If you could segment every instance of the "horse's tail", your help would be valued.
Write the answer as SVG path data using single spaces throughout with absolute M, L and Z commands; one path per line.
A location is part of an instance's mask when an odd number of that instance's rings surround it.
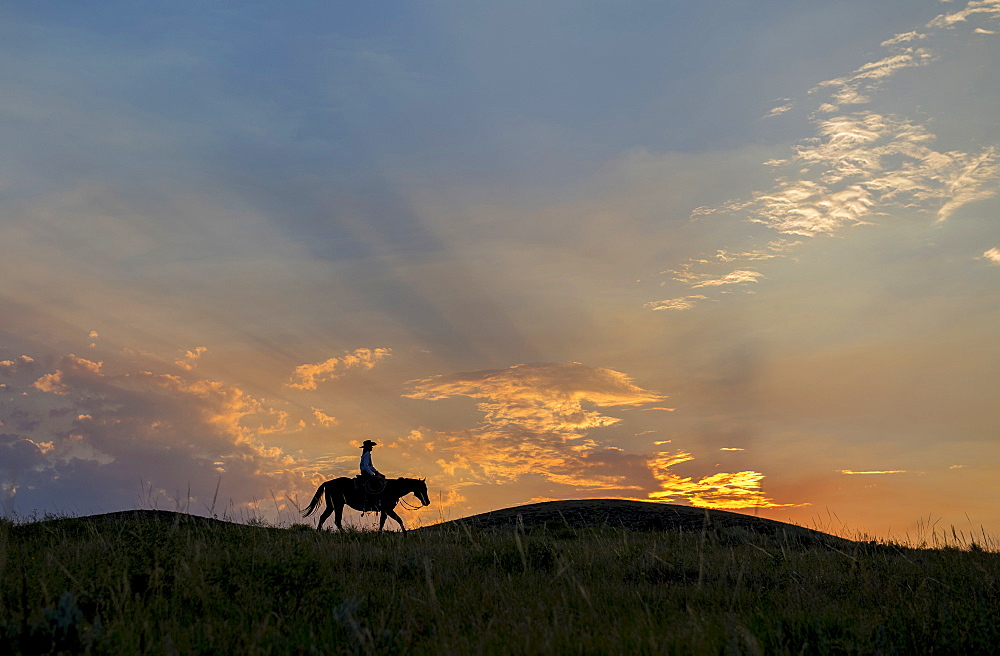
M 329 482 L 323 482 L 318 488 L 309 505 L 303 513 L 302 517 L 307 517 L 314 512 L 319 503 L 324 491 Z

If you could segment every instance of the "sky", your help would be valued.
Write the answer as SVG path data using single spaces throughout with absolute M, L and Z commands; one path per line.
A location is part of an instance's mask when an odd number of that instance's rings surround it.
M 426 476 L 433 505 L 403 515 L 414 526 L 546 499 L 625 498 L 734 510 L 844 534 L 910 540 L 949 530 L 1000 536 L 1000 383 L 1000 0 L 638 1 L 294 3 L 181 1 L 168 3 L 6 2 L 0 8 L 0 382 L 0 501 L 5 516 L 80 515 L 150 507 L 290 523 L 321 481 L 356 473 L 362 440 L 375 440 L 374 465 L 388 476 Z

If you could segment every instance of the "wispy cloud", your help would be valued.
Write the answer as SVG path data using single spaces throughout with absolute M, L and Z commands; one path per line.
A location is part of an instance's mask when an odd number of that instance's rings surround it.
M 885 475 L 907 473 L 907 470 L 867 470 L 863 471 L 845 470 L 838 470 L 840 474 L 851 475 Z
M 777 171 L 773 186 L 756 192 L 748 199 L 731 201 L 716 207 L 699 207 L 692 212 L 692 221 L 713 214 L 724 214 L 764 226 L 778 233 L 808 238 L 823 235 L 836 235 L 852 227 L 874 223 L 882 215 L 904 208 L 934 216 L 938 222 L 948 221 L 965 205 L 995 196 L 1000 178 L 1000 162 L 995 145 L 986 145 L 977 152 L 935 149 L 935 136 L 923 124 L 903 116 L 860 107 L 871 102 L 887 81 L 903 70 L 926 66 L 935 61 L 934 36 L 940 28 L 949 28 L 976 17 L 993 20 L 1000 16 L 1000 0 L 971 1 L 963 10 L 938 16 L 921 31 L 904 32 L 882 42 L 887 54 L 862 65 L 846 75 L 819 83 L 809 93 L 815 108 L 811 116 L 814 134 L 800 141 L 787 158 L 766 162 Z M 743 269 L 723 275 L 703 271 L 716 259 L 692 259 L 672 274 L 674 280 L 701 290 L 757 282 L 765 276 L 760 271 Z M 648 309 L 689 309 L 706 298 L 683 297 L 645 304 Z M 783 104 L 767 115 L 776 116 L 791 110 L 791 104 Z M 761 260 L 770 253 L 757 249 Z M 741 251 L 747 257 L 756 251 Z
M 795 106 L 791 103 L 787 103 L 775 107 L 770 110 L 763 118 L 767 118 L 781 115 L 791 110 Z M 789 99 L 785 99 L 786 102 Z
M 757 193 L 752 200 L 732 203 L 721 210 L 742 213 L 749 221 L 762 224 L 780 233 L 810 237 L 822 234 L 834 234 L 846 228 L 871 222 L 878 213 L 905 206 L 921 208 L 935 213 L 940 221 L 947 220 L 963 205 L 995 195 L 994 185 L 1000 174 L 1000 167 L 993 146 L 978 153 L 940 152 L 928 146 L 935 138 L 921 126 L 901 117 L 862 111 L 815 120 L 817 136 L 799 145 L 786 168 L 795 169 L 798 175 L 781 179 L 770 191 Z
M 1000 15 L 1000 0 L 973 0 L 968 3 L 965 9 L 952 13 L 939 15 L 929 22 L 927 26 L 937 28 L 941 27 L 946 28 L 954 28 L 960 23 L 966 22 L 971 18 L 979 15 L 986 16 L 996 16 Z
M 928 35 L 914 31 L 902 33 L 882 42 L 881 47 L 889 47 L 916 40 L 926 39 Z
M 716 287 L 730 285 L 737 285 L 749 283 L 756 283 L 760 278 L 764 277 L 762 273 L 752 270 L 736 270 L 720 278 L 714 278 L 710 277 L 695 281 L 692 281 L 690 286 L 693 288 Z
M 688 310 L 696 306 L 700 301 L 709 300 L 707 296 L 698 294 L 700 295 L 692 295 L 676 298 L 646 303 L 644 307 L 657 311 L 666 310 Z
M 346 371 L 353 368 L 372 369 L 377 362 L 391 354 L 391 348 L 360 348 L 338 357 L 332 357 L 322 362 L 297 366 L 288 387 L 301 390 L 316 390 L 319 383 L 331 381 L 346 375 Z

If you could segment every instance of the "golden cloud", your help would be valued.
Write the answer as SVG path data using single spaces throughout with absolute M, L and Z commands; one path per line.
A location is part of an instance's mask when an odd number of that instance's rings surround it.
M 462 395 L 479 401 L 478 407 L 484 414 L 484 423 L 472 430 L 436 433 L 437 464 L 446 476 L 460 482 L 511 483 L 533 474 L 553 484 L 567 486 L 577 492 L 627 493 L 644 492 L 649 499 L 689 502 L 697 506 L 721 508 L 781 507 L 761 491 L 762 473 L 751 471 L 714 474 L 698 480 L 680 477 L 669 470 L 694 458 L 687 452 L 644 454 L 629 453 L 591 438 L 588 432 L 620 421 L 585 407 L 585 403 L 600 407 L 635 407 L 660 402 L 665 396 L 637 387 L 630 377 L 620 372 L 576 364 L 525 364 L 504 369 L 436 376 L 411 382 L 408 398 L 436 400 Z M 658 405 L 644 409 L 671 410 Z
M 316 390 L 319 383 L 331 381 L 345 375 L 347 369 L 358 368 L 369 370 L 373 368 L 377 362 L 391 354 L 391 348 L 360 348 L 338 357 L 332 357 L 322 362 L 297 366 L 288 387 L 301 390 Z
M 336 417 L 328 415 L 319 409 L 315 408 L 312 408 L 313 415 L 317 422 L 324 427 L 330 427 L 338 423 Z
M 484 412 L 486 424 L 492 428 L 511 426 L 538 433 L 572 434 L 594 428 L 613 425 L 621 420 L 584 408 L 584 403 L 599 407 L 638 406 L 663 400 L 665 396 L 637 387 L 628 375 L 609 369 L 588 367 L 578 363 L 566 364 L 522 364 L 503 369 L 433 376 L 408 383 L 412 390 L 404 396 L 415 399 L 438 400 L 455 396 L 462 396 L 482 400 L 476 406 Z
M 649 493 L 649 498 L 664 501 L 688 500 L 691 504 L 697 507 L 728 509 L 788 507 L 802 504 L 784 504 L 776 503 L 763 492 L 760 482 L 765 477 L 762 473 L 754 471 L 743 471 L 731 473 L 717 473 L 697 480 L 678 476 L 669 470 L 676 465 L 693 460 L 691 454 L 682 451 L 672 453 L 662 452 L 652 457 L 650 463 L 654 475 L 661 489 Z
M 842 470 L 838 470 L 840 474 L 851 475 L 883 475 L 894 474 L 907 473 L 907 470 L 870 470 L 864 471 Z
M 655 311 L 672 310 L 676 310 L 681 311 L 693 308 L 700 301 L 709 300 L 707 296 L 701 295 L 688 295 L 688 296 L 646 303 L 644 307 Z

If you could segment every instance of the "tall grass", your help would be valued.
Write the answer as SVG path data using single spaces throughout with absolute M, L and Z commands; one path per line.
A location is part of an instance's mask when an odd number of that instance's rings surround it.
M 642 533 L 606 528 L 577 529 L 564 525 L 479 531 L 462 526 L 415 531 L 406 536 L 365 531 L 319 532 L 304 526 L 280 528 L 197 521 L 178 515 L 172 520 L 150 517 L 102 523 L 75 518 L 20 524 L 0 520 L 0 653 L 434 653 L 758 653 L 762 654 L 917 653 L 996 653 L 1000 640 L 1000 555 L 979 549 L 914 549 L 868 542 L 833 549 L 739 532 Z

